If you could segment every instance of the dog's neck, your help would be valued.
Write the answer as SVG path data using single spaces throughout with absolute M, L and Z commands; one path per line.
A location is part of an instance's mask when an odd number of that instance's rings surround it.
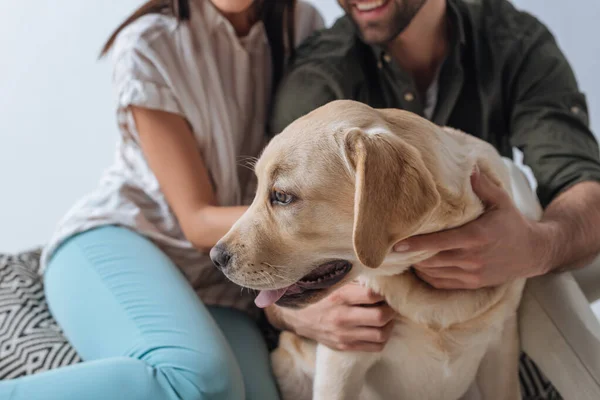
M 434 140 L 429 144 L 435 147 L 435 151 L 421 150 L 422 157 L 426 159 L 426 165 L 434 166 L 430 171 L 434 177 L 441 200 L 437 210 L 433 212 L 429 219 L 415 235 L 453 228 L 469 222 L 475 219 L 484 211 L 482 203 L 472 189 L 471 180 L 471 175 L 479 161 L 473 153 L 472 147 L 465 141 L 466 135 L 450 128 L 441 128 L 435 133 Z M 444 226 L 440 226 L 436 221 L 444 221 Z
M 503 285 L 472 290 L 441 290 L 433 287 L 419 278 L 409 266 L 396 265 L 392 266 L 387 265 L 393 263 L 394 255 L 386 258 L 386 265 L 381 265 L 381 269 L 390 271 L 395 269 L 403 272 L 392 275 L 383 274 L 379 275 L 361 275 L 358 279 L 362 284 L 385 297 L 386 301 L 399 315 L 400 319 L 424 326 L 430 330 L 440 332 L 454 327 L 458 324 L 470 323 L 487 313 L 493 313 L 496 307 L 506 295 L 519 288 L 519 284 L 508 283 Z
M 443 327 L 467 321 L 487 311 L 502 298 L 510 285 L 472 290 L 437 290 L 421 280 L 409 270 L 411 266 L 434 255 L 435 252 L 414 252 L 398 253 L 390 251 L 381 266 L 375 269 L 364 267 L 358 279 L 385 296 L 390 306 L 413 321 L 433 326 Z M 473 153 L 473 150 L 464 133 L 448 128 L 438 130 L 425 140 L 407 135 L 401 137 L 417 149 L 430 169 L 441 197 L 441 202 L 419 229 L 411 235 L 418 235 L 450 229 L 463 225 L 477 218 L 484 210 L 483 205 L 472 189 L 470 176 L 476 164 L 480 162 Z M 467 309 L 457 310 L 447 304 L 458 304 L 459 299 L 475 297 L 477 301 L 464 301 L 473 306 Z M 385 291 L 390 282 L 395 282 L 394 286 Z
M 468 142 L 467 135 L 460 131 L 446 127 L 437 127 L 426 132 L 426 137 L 409 132 L 388 130 L 381 128 L 372 128 L 371 131 L 381 134 L 399 137 L 417 149 L 432 175 L 441 198 L 441 202 L 437 209 L 433 211 L 429 219 L 415 234 L 420 234 L 432 232 L 459 226 L 477 217 L 483 210 L 481 202 L 472 190 L 470 177 L 478 161 L 473 153 L 472 143 Z M 445 221 L 445 226 L 440 226 L 436 221 Z

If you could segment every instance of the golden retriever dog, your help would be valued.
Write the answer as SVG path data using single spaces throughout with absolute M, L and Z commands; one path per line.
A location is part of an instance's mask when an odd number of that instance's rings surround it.
M 380 294 L 397 313 L 397 322 L 383 351 L 374 353 L 337 351 L 288 332 L 282 334 L 279 347 L 272 354 L 273 368 L 284 400 L 373 400 L 406 399 L 410 400 L 503 399 L 520 399 L 518 372 L 519 345 L 516 314 L 525 281 L 521 279 L 499 286 L 474 290 L 437 290 L 417 278 L 410 266 L 435 254 L 424 252 L 393 253 L 394 243 L 411 236 L 457 227 L 475 219 L 485 210 L 472 188 L 469 177 L 476 167 L 513 195 L 507 166 L 496 150 L 486 142 L 456 130 L 438 126 L 415 114 L 397 109 L 375 109 L 358 102 L 342 100 L 332 102 L 296 120 L 268 144 L 255 166 L 258 182 L 256 197 L 248 210 L 210 252 L 213 261 L 230 280 L 243 287 L 260 290 L 255 302 L 262 308 L 274 304 L 287 307 L 301 307 L 319 300 L 344 283 L 356 280 Z

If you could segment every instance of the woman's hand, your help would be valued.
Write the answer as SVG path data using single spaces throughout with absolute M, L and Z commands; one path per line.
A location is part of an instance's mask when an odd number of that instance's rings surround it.
M 361 351 L 376 352 L 381 351 L 389 338 L 393 327 L 395 313 L 385 302 L 383 297 L 356 283 L 349 283 L 318 302 L 302 309 L 294 309 L 279 307 L 274 305 L 267 309 L 267 315 L 271 323 L 281 329 L 291 330 L 297 334 L 314 340 L 331 348 L 344 351 Z

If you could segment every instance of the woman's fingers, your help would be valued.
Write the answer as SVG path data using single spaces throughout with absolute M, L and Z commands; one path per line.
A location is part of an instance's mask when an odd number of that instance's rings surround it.
M 346 327 L 374 327 L 379 328 L 385 326 L 396 316 L 396 312 L 386 304 L 381 304 L 381 305 L 369 307 L 364 307 L 358 306 L 348 307 L 345 312 L 340 314 L 340 325 Z
M 345 351 L 362 352 L 381 352 L 385 346 L 385 344 L 381 343 L 359 342 L 355 342 L 357 343 L 352 343 L 337 350 Z
M 338 334 L 334 336 L 333 341 L 336 349 L 344 351 L 381 351 L 389 339 L 392 333 L 394 322 L 392 321 L 382 327 L 377 328 L 367 327 L 358 327 L 345 331 L 338 332 Z
M 344 286 L 334 293 L 335 296 L 345 304 L 350 305 L 370 305 L 379 303 L 385 300 L 384 297 L 365 287 L 357 283 L 351 283 Z

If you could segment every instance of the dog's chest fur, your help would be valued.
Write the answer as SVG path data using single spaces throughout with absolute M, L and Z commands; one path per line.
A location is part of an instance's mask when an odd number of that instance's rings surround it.
M 431 289 L 409 271 L 401 275 L 359 280 L 366 286 L 383 295 L 388 303 L 399 314 L 390 340 L 366 375 L 361 399 L 413 398 L 422 400 L 433 399 L 457 399 L 468 390 L 474 379 L 482 359 L 491 344 L 499 340 L 504 322 L 514 311 L 515 302 L 511 298 L 521 286 L 521 282 L 492 289 L 485 289 L 477 292 L 443 291 Z M 476 300 L 469 302 L 461 301 L 466 295 Z
M 490 331 L 482 332 L 469 336 L 469 343 L 465 343 L 463 339 L 454 335 L 429 331 L 420 326 L 403 321 L 395 327 L 393 334 L 379 358 L 367 373 L 361 399 L 392 399 L 397 398 L 449 400 L 459 399 L 472 383 L 481 360 L 488 346 L 488 341 L 494 333 Z M 455 339 L 462 343 L 454 343 Z

